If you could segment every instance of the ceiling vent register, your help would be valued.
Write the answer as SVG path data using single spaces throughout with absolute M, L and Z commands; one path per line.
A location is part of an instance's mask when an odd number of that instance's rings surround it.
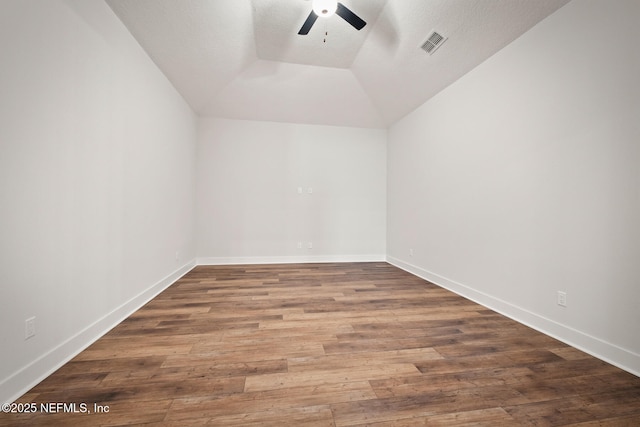
M 422 49 L 430 55 L 432 55 L 448 38 L 444 36 L 435 31 L 433 31 L 427 39 L 421 46 L 421 50 Z

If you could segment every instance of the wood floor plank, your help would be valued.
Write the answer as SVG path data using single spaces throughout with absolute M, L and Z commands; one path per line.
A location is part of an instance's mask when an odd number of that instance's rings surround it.
M 252 377 L 248 377 L 245 386 L 245 391 L 273 390 L 273 389 L 298 387 L 304 385 L 321 385 L 330 383 L 360 381 L 377 379 L 377 378 L 420 374 L 414 365 L 410 363 L 392 363 L 372 366 L 340 368 L 320 370 L 316 371 L 301 371 L 277 374 L 272 374 Z
M 431 415 L 423 417 L 401 418 L 395 420 L 389 421 L 369 423 L 356 425 L 355 427 L 365 426 L 372 427 L 422 427 L 426 426 L 435 427 L 505 427 L 512 427 L 521 426 L 503 408 L 491 408 L 482 410 L 470 411 L 463 411 L 439 415 Z
M 253 412 L 249 413 L 220 416 L 209 420 L 204 420 L 206 425 L 234 426 L 247 427 L 254 426 L 267 427 L 271 426 L 278 427 L 282 427 L 284 422 L 288 425 L 301 425 L 312 427 L 335 427 L 333 420 L 333 415 L 331 409 L 327 404 L 320 406 L 307 406 L 298 408 L 282 409 L 273 409 L 261 412 Z
M 52 403 L 109 407 L 105 413 L 0 413 L 0 426 L 76 425 L 223 426 L 387 426 L 635 426 L 640 425 L 640 378 L 619 369 L 384 262 L 269 265 L 198 266 L 20 398 L 17 402 L 41 405 Z
M 217 354 L 220 360 L 231 360 L 244 359 L 248 361 L 254 361 L 266 359 L 311 356 L 324 354 L 324 349 L 321 343 L 313 342 L 300 342 L 293 340 L 288 342 L 284 341 L 252 342 L 247 342 L 243 344 L 234 345 L 225 341 L 218 343 L 202 343 L 194 344 L 193 354 L 208 353 Z
M 307 371 L 326 370 L 368 366 L 384 365 L 392 363 L 409 363 L 414 365 L 421 361 L 436 359 L 442 359 L 442 357 L 438 352 L 431 348 L 418 348 L 414 349 L 410 349 L 386 351 L 379 351 L 367 353 L 353 353 L 346 357 L 340 354 L 327 355 L 315 357 L 310 357 L 290 358 L 288 361 L 288 372 Z
M 213 419 L 223 415 L 244 414 L 248 412 L 263 412 L 273 408 L 286 409 L 332 404 L 372 399 L 377 398 L 368 381 L 356 381 L 341 383 L 332 383 L 283 389 L 278 389 L 243 393 L 220 397 L 210 397 L 175 399 L 168 417 L 168 421 L 180 421 L 192 418 L 195 411 L 204 418 Z
M 456 391 L 467 389 L 483 389 L 489 387 L 497 387 L 517 391 L 524 378 L 532 375 L 532 371 L 525 367 L 515 367 L 511 368 L 492 368 L 461 372 L 454 374 L 439 374 L 435 373 L 430 375 L 397 377 L 369 381 L 378 398 L 407 397 L 428 393 Z

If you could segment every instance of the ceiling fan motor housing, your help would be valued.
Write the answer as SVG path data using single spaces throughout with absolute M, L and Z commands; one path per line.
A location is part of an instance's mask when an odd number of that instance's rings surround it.
M 328 17 L 334 14 L 337 8 L 337 0 L 313 0 L 312 7 L 314 11 L 318 16 L 323 17 Z

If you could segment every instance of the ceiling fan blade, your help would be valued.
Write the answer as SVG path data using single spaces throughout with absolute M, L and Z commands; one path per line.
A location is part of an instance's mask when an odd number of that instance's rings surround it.
M 298 33 L 300 35 L 307 35 L 318 17 L 318 15 L 312 10 L 302 26 Z
M 355 28 L 360 31 L 367 23 L 359 17 L 349 9 L 341 3 L 337 2 L 337 9 L 335 13 L 341 17 Z

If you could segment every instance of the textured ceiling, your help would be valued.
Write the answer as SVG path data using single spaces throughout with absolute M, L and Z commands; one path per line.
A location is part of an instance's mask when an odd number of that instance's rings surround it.
M 340 1 L 368 23 L 361 31 L 357 31 L 337 15 L 327 18 L 319 18 L 307 36 L 296 34 L 312 8 L 310 0 L 105 0 L 196 112 L 200 115 L 242 119 L 363 127 L 384 128 L 407 114 L 489 57 L 567 2 L 569 0 L 344 0 Z M 434 29 L 449 39 L 431 56 L 419 48 Z

